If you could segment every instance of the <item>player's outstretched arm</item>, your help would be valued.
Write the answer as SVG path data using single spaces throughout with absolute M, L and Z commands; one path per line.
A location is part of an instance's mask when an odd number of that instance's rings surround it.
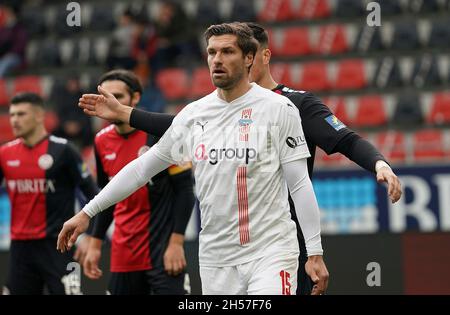
M 94 116 L 111 121 L 121 121 L 125 123 L 129 123 L 129 120 L 132 109 L 132 107 L 121 104 L 113 95 L 104 89 L 100 86 L 97 87 L 99 94 L 83 94 L 79 101 L 78 106 L 83 109 L 84 113 L 90 116 Z
M 161 137 L 167 130 L 170 126 L 175 116 L 169 114 L 148 112 L 121 104 L 111 93 L 109 93 L 100 86 L 99 85 L 98 90 L 100 94 L 83 94 L 79 101 L 78 106 L 83 109 L 84 113 L 90 116 L 94 116 L 111 121 L 120 121 L 130 125 L 135 128 L 141 130 L 157 137 Z
M 305 268 L 307 273 L 311 278 L 315 284 L 311 294 L 316 295 L 322 294 L 327 290 L 329 276 L 328 271 L 322 257 L 323 253 L 321 242 L 320 219 L 320 214 L 319 209 L 312 185 L 308 175 L 306 159 L 300 159 L 282 164 L 284 175 L 292 198 L 294 202 L 296 213 L 304 236 L 308 258 Z
M 149 181 L 154 176 L 172 164 L 162 160 L 156 154 L 156 147 L 154 146 L 147 152 L 125 166 L 101 191 L 97 196 L 93 199 L 76 215 L 65 223 L 58 237 L 57 245 L 57 249 L 63 252 L 71 248 L 80 234 L 85 232 L 89 224 L 89 219 L 105 209 L 126 198 Z

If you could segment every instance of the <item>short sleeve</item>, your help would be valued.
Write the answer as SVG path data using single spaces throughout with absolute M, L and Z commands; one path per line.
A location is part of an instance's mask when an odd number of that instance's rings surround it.
M 279 135 L 279 157 L 281 164 L 296 160 L 310 157 L 310 155 L 303 131 L 299 112 L 293 103 L 286 98 L 286 103 L 280 104 L 280 112 L 278 125 L 280 130 Z
M 189 139 L 191 126 L 190 111 L 188 107 L 185 107 L 174 119 L 171 125 L 155 146 L 155 152 L 158 158 L 172 164 L 181 164 L 190 161 Z

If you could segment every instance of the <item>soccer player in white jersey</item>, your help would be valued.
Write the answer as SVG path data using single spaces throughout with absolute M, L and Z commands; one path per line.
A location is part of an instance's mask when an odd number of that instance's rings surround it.
M 202 229 L 200 235 L 199 260 L 203 294 L 295 294 L 299 250 L 295 223 L 291 220 L 288 201 L 288 189 L 292 197 L 305 239 L 308 258 L 306 270 L 316 284 L 315 294 L 322 294 L 327 286 L 328 273 L 322 258 L 319 209 L 307 171 L 306 158 L 310 156 L 301 127 L 298 110 L 289 99 L 249 82 L 248 77 L 257 46 L 251 30 L 244 23 L 227 23 L 209 27 L 205 33 L 209 67 L 212 80 L 217 89 L 205 97 L 188 105 L 177 115 L 168 131 L 155 146 L 121 170 L 99 194 L 78 214 L 65 223 L 58 239 L 57 247 L 61 252 L 71 248 L 79 234 L 86 230 L 91 217 L 129 195 L 171 164 L 191 160 L 195 166 L 196 192 L 200 202 Z M 116 98 L 99 87 L 100 95 L 83 95 L 86 102 L 117 102 Z

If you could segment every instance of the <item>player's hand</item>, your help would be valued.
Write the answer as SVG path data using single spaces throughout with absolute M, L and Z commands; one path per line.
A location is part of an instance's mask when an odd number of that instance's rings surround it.
M 81 211 L 78 213 L 69 220 L 64 223 L 63 227 L 58 236 L 57 245 L 57 249 L 62 253 L 71 249 L 80 234 L 84 233 L 88 229 L 90 217 L 83 211 Z
M 99 279 L 102 275 L 102 271 L 99 267 L 99 263 L 101 256 L 101 245 L 102 241 L 96 238 L 92 238 L 89 248 L 87 252 L 86 257 L 83 264 L 83 270 L 85 275 L 89 278 L 95 280 Z
M 397 202 L 400 198 L 402 194 L 402 187 L 400 182 L 398 178 L 394 173 L 390 167 L 386 166 L 381 168 L 377 171 L 376 175 L 378 184 L 379 183 L 386 182 L 388 186 L 388 195 L 392 203 L 393 203 Z
M 99 94 L 83 94 L 79 101 L 78 106 L 83 109 L 84 113 L 90 116 L 94 116 L 111 121 L 121 121 L 125 123 L 129 123 L 129 117 L 131 113 L 132 108 L 128 106 L 123 105 L 110 93 L 104 89 L 100 86 L 98 86 L 98 90 Z
M 77 261 L 82 265 L 83 265 L 84 261 L 85 258 L 89 248 L 89 244 L 90 242 L 91 236 L 87 235 L 85 235 L 77 242 L 76 246 L 76 250 L 73 258 Z
M 329 273 L 323 260 L 322 256 L 317 255 L 315 256 L 309 256 L 305 266 L 305 270 L 315 284 L 312 290 L 311 295 L 320 295 L 324 294 L 328 286 Z
M 172 276 L 175 276 L 181 273 L 185 269 L 186 265 L 186 261 L 184 251 L 184 236 L 180 234 L 173 233 L 171 237 L 167 248 L 164 254 L 164 266 L 167 273 Z

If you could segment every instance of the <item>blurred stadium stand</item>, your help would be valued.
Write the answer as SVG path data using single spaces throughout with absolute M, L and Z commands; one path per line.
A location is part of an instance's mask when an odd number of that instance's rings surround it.
M 450 95 L 448 88 L 450 81 L 450 2 L 439 0 L 416 1 L 412 0 L 378 0 L 381 8 L 382 27 L 369 27 L 366 23 L 366 1 L 358 0 L 177 0 L 190 19 L 190 29 L 196 33 L 196 44 L 201 51 L 175 60 L 155 73 L 141 64 L 133 68 L 138 73 L 149 74 L 150 79 L 162 92 L 167 102 L 166 112 L 176 113 L 186 104 L 207 94 L 213 89 L 205 63 L 203 32 L 207 25 L 224 21 L 251 20 L 261 23 L 269 30 L 272 53 L 271 69 L 275 79 L 295 89 L 312 91 L 330 107 L 339 119 L 369 139 L 387 157 L 395 168 L 448 165 L 450 154 Z M 29 90 L 40 94 L 48 99 L 54 83 L 71 74 L 80 75 L 84 90 L 93 91 L 98 76 L 107 70 L 107 56 L 113 41 L 113 30 L 118 26 L 121 14 L 128 5 L 138 15 L 155 23 L 162 0 L 138 0 L 126 1 L 86 0 L 80 1 L 82 9 L 81 27 L 68 27 L 65 22 L 65 1 L 59 0 L 46 1 L 28 0 L 23 2 L 22 17 L 29 36 L 25 64 L 11 75 L 0 79 L 0 144 L 13 139 L 8 120 L 8 100 L 18 91 Z M 318 171 L 354 170 L 356 166 L 340 155 L 328 156 L 319 149 L 315 158 Z M 416 292 L 414 284 L 408 283 L 408 290 L 394 285 L 396 292 Z M 57 120 L 53 114 L 49 114 L 48 125 L 51 129 L 56 128 Z M 319 200 L 329 187 L 323 184 L 319 189 L 315 182 Z M 86 155 L 92 159 L 90 148 L 84 148 Z M 410 273 L 417 269 L 407 267 Z M 0 9 L 0 28 L 2 22 Z

